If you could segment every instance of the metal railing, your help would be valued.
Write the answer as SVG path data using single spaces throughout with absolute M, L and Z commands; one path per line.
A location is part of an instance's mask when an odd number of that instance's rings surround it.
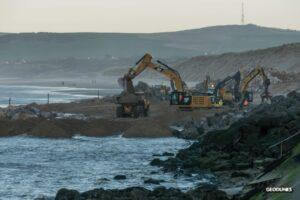
M 282 140 L 281 141 L 274 144 L 270 146 L 269 147 L 268 149 L 274 148 L 275 147 L 279 145 L 280 145 L 280 157 L 284 156 L 283 155 L 283 143 L 284 143 L 297 136 L 300 135 L 300 131 L 297 132 L 291 136 L 288 137 Z

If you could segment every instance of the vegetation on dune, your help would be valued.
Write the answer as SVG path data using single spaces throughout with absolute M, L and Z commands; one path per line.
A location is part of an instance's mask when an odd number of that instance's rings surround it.
M 289 158 L 273 171 L 269 173 L 275 174 L 282 175 L 282 177 L 279 182 L 276 183 L 275 186 L 280 187 L 292 187 L 295 191 L 296 182 L 299 181 L 300 168 L 299 161 L 296 161 L 295 158 L 296 156 L 300 157 L 300 144 L 298 144 L 293 150 L 292 154 Z M 266 199 L 266 195 L 267 195 L 267 199 L 278 200 L 294 199 L 293 198 L 293 193 L 271 193 L 267 194 L 263 191 L 251 198 L 251 200 L 261 200 Z

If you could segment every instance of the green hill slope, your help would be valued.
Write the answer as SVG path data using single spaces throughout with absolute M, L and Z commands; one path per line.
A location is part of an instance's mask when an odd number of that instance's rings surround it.
M 8 34 L 0 34 L 0 60 L 15 60 L 19 59 L 38 60 L 69 57 L 84 58 L 90 57 L 95 58 L 100 58 L 106 55 L 112 55 L 116 57 L 130 57 L 141 56 L 145 52 L 149 52 L 158 57 L 188 57 L 207 54 L 218 54 L 228 52 L 237 52 L 254 49 L 271 47 L 287 43 L 300 42 L 300 31 L 286 30 L 262 27 L 249 24 L 251 25 L 237 25 L 219 26 L 190 30 L 174 32 L 143 34 L 113 33 L 30 33 Z

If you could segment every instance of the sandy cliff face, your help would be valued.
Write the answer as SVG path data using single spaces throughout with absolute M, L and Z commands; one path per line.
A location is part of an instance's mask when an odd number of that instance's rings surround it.
M 208 56 L 201 56 L 195 57 L 176 65 L 176 67 L 182 75 L 185 80 L 194 81 L 203 80 L 208 73 L 215 78 L 223 78 L 229 75 L 234 73 L 240 69 L 245 70 L 259 65 L 266 68 L 272 68 L 277 69 L 282 71 L 293 72 L 300 72 L 300 43 L 296 43 L 294 44 L 289 44 L 277 47 L 240 53 L 228 53 L 220 55 Z

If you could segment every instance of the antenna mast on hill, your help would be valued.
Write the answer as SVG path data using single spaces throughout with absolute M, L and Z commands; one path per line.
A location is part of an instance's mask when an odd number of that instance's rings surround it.
M 245 20 L 244 9 L 244 2 L 242 2 L 242 10 L 241 23 L 243 26 L 245 24 Z

